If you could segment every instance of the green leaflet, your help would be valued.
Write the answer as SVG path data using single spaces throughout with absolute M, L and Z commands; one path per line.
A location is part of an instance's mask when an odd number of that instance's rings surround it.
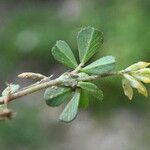
M 103 93 L 95 84 L 88 82 L 79 82 L 78 85 L 80 87 L 82 87 L 80 88 L 88 92 L 91 92 L 94 97 L 102 101 L 103 99 Z
M 47 88 L 44 94 L 44 100 L 45 100 L 47 105 L 54 107 L 58 106 L 64 102 L 70 95 L 71 93 L 71 89 L 66 87 L 67 88 L 61 87 L 49 87 L 51 88 Z
M 75 92 L 73 97 L 69 103 L 67 105 L 63 111 L 59 118 L 60 120 L 66 122 L 66 123 L 70 122 L 75 119 L 75 118 L 77 115 L 79 103 L 80 96 L 80 92 L 76 90 L 76 92 Z
M 10 94 L 15 93 L 17 91 L 19 91 L 17 90 L 21 87 L 17 84 L 9 84 L 6 89 L 4 89 L 3 93 L 2 91 L 2 96 L 6 96 Z
M 80 70 L 82 71 L 89 74 L 99 74 L 99 75 L 111 72 L 115 67 L 115 62 L 116 62 L 114 57 L 112 56 L 105 56 L 107 57 L 103 57 L 90 64 L 82 69 Z
M 101 46 L 103 42 L 103 36 L 102 32 L 98 31 L 100 30 L 95 29 L 92 27 L 85 27 L 87 28 L 83 28 L 79 33 L 77 39 L 77 41 L 79 53 L 80 62 L 84 64 L 94 55 Z
M 67 66 L 71 68 L 75 68 L 77 67 L 77 63 L 73 53 L 68 45 L 65 41 L 57 41 L 55 45 L 52 49 L 52 54 L 56 60 Z
M 89 104 L 89 102 L 88 93 L 84 90 L 82 88 L 80 93 L 81 93 L 80 99 L 79 108 L 87 108 Z

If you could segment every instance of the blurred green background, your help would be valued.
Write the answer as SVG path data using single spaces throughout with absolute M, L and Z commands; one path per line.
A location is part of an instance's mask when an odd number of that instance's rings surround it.
M 57 40 L 65 40 L 69 44 L 76 55 L 78 56 L 76 40 L 77 33 L 82 27 L 91 26 L 98 28 L 104 33 L 104 43 L 103 47 L 95 57 L 101 57 L 107 55 L 112 55 L 116 57 L 117 63 L 117 69 L 122 69 L 140 60 L 146 61 L 150 61 L 150 0 L 128 0 L 124 1 L 120 0 L 12 0 L 0 0 L 0 91 L 5 87 L 5 82 L 18 83 L 24 86 L 30 83 L 16 78 L 17 74 L 27 71 L 38 72 L 48 75 L 53 73 L 57 76 L 67 69 L 54 60 L 51 54 L 50 50 Z M 60 150 L 74 150 L 78 149 L 95 150 L 150 150 L 150 98 L 144 98 L 136 93 L 134 97 L 133 101 L 129 101 L 123 93 L 121 86 L 121 79 L 117 77 L 106 78 L 99 82 L 100 87 L 104 92 L 105 97 L 104 101 L 100 103 L 91 99 L 89 109 L 80 110 L 79 114 L 75 121 L 69 124 L 66 124 L 58 122 L 58 117 L 64 106 L 55 109 L 47 106 L 44 102 L 42 97 L 43 91 L 28 96 L 15 101 L 9 105 L 18 113 L 17 117 L 12 120 L 0 124 L 0 150 Z M 149 92 L 150 86 L 147 86 Z

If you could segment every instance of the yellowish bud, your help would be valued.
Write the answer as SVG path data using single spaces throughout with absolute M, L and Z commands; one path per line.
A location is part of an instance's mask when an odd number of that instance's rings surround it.
M 131 100 L 133 97 L 133 90 L 130 84 L 130 82 L 126 79 L 122 79 L 122 86 L 124 90 L 124 94 Z
M 136 79 L 141 81 L 145 83 L 150 83 L 150 77 L 145 76 L 140 74 L 132 74 L 132 76 L 136 78 Z
M 128 74 L 124 74 L 124 76 L 130 83 L 130 84 L 132 87 L 137 89 L 139 93 L 145 96 L 146 98 L 148 95 L 148 94 L 147 90 L 143 84 L 139 81 L 135 79 L 135 78 Z
M 40 80 L 47 77 L 43 75 L 42 74 L 29 72 L 24 72 L 26 73 L 19 74 L 18 77 L 20 78 L 24 78 L 29 79 L 27 78 L 34 79 L 38 79 Z
M 125 69 L 126 72 L 135 71 L 139 70 L 140 69 L 148 67 L 150 64 L 149 62 L 144 62 L 140 61 L 140 62 L 134 64 Z

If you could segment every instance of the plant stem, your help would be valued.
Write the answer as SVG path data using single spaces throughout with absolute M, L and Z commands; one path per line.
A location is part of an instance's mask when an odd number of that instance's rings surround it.
M 46 88 L 52 86 L 56 86 L 57 84 L 57 86 L 61 84 L 63 82 L 60 80 L 55 79 L 55 80 L 48 81 L 43 83 L 37 84 L 39 85 L 34 85 L 25 89 L 19 91 L 15 93 L 9 95 L 9 99 L 7 96 L 0 100 L 0 104 L 3 104 L 3 102 L 4 104 L 6 97 L 8 102 L 9 102 L 13 100 L 24 96 L 35 92 Z
M 71 74 L 73 75 L 78 73 L 83 66 L 82 62 L 81 64 L 78 65 L 77 68 L 70 73 Z
M 43 82 L 39 82 L 39 84 L 33 84 L 25 88 L 24 88 L 17 92 L 13 93 L 8 96 L 6 96 L 0 99 L 0 104 L 4 104 L 7 98 L 7 102 L 9 102 L 22 97 L 26 95 L 28 95 L 37 91 L 53 86 L 60 86 L 60 85 L 62 86 L 66 84 L 67 82 L 68 84 L 70 80 L 69 79 L 64 82 L 62 79 L 58 78 L 57 79 L 45 81 L 43 84 Z M 82 81 L 91 81 L 96 80 L 100 78 L 114 75 L 118 75 L 118 72 L 111 72 L 113 73 L 109 73 L 101 75 L 94 75 L 82 78 L 77 78 L 76 80 L 77 82 Z M 77 71 L 73 72 L 73 73 L 77 73 L 75 72 Z

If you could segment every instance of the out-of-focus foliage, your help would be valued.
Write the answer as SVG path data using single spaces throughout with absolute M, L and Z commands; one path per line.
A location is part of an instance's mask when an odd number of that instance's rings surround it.
M 146 61 L 150 61 L 150 33 L 149 29 L 150 23 L 150 18 L 149 0 L 129 0 L 125 1 L 117 0 L 79 0 L 75 1 L 67 0 L 58 1 L 54 0 L 32 0 L 28 1 L 18 0 L 13 1 L 9 0 L 0 0 L 0 70 L 1 68 L 0 77 L 1 84 L 0 88 L 7 79 L 12 81 L 12 74 L 17 71 L 17 68 L 25 69 L 29 71 L 30 69 L 47 73 L 51 70 L 57 70 L 54 65 L 56 63 L 51 56 L 50 50 L 57 40 L 64 40 L 71 46 L 77 56 L 77 47 L 75 39 L 77 31 L 82 27 L 90 25 L 102 30 L 104 34 L 104 38 L 105 42 L 102 49 L 96 57 L 98 58 L 105 55 L 111 55 L 115 56 L 118 63 L 117 69 L 121 69 L 141 60 Z M 51 118 L 46 121 L 40 116 L 44 111 L 45 107 L 41 110 L 42 101 L 40 105 L 27 105 L 31 100 L 26 98 L 27 104 L 22 102 L 13 104 L 17 111 L 20 113 L 18 118 L 9 123 L 0 124 L 0 149 L 36 149 L 49 149 L 55 147 L 56 141 L 65 141 L 62 135 L 66 135 L 67 128 L 65 127 L 61 131 L 61 125 L 52 126 L 53 124 L 48 125 Z M 150 106 L 149 98 L 144 98 L 141 96 L 135 96 L 131 103 L 124 95 L 121 86 L 121 79 L 115 78 L 106 78 L 99 83 L 103 90 L 105 96 L 102 103 L 90 100 L 90 104 L 92 112 L 96 117 L 92 119 L 94 120 L 106 115 L 116 109 L 127 108 L 137 111 L 140 115 L 142 117 L 150 114 L 149 110 Z M 139 141 L 143 141 L 145 146 L 149 144 L 146 130 L 145 133 L 145 138 Z M 44 142 L 36 142 L 41 140 Z M 150 91 L 149 86 L 147 91 Z M 33 98 L 33 101 L 38 100 Z

